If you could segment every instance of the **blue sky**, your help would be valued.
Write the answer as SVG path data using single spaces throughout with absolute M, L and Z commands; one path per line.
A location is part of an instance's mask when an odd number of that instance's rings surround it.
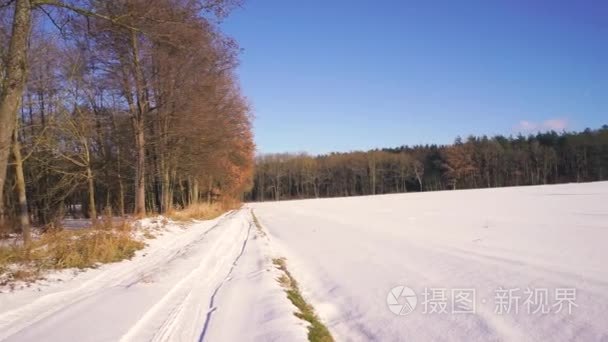
M 550 129 L 578 130 L 587 127 L 596 128 L 608 123 L 608 0 L 543 1 L 495 0 L 473 1 L 352 1 L 332 0 L 320 1 L 250 0 L 222 23 L 224 31 L 236 39 L 243 49 L 238 74 L 245 94 L 253 106 L 256 144 L 260 152 L 296 152 L 325 153 L 424 143 L 451 143 L 456 136 L 528 133 Z

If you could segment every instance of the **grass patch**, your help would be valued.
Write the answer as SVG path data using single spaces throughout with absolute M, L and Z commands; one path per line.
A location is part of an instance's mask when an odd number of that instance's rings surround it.
M 56 233 L 46 234 L 39 240 L 40 247 L 32 250 L 34 259 L 40 261 L 45 268 L 61 269 L 64 268 L 85 268 L 92 267 L 99 263 L 109 263 L 131 258 L 136 251 L 144 247 L 143 243 L 132 238 L 130 234 L 122 232 L 110 231 L 93 230 L 74 233 L 63 231 Z
M 251 214 L 252 214 L 253 221 L 257 229 L 258 233 L 262 236 L 266 236 L 266 233 L 264 232 L 260 223 L 253 211 L 254 210 L 251 210 Z
M 154 239 L 157 237 L 149 231 L 148 232 L 147 230 L 143 232 L 143 237 L 147 239 Z
M 0 224 L 0 239 L 9 237 L 11 233 L 14 233 L 14 230 L 10 227 L 13 227 L 9 224 L 5 223 L 6 224 Z
M 57 230 L 46 232 L 28 246 L 18 245 L 4 246 L 0 247 L 0 284 L 6 284 L 16 281 L 30 282 L 40 278 L 44 270 L 53 270 L 71 268 L 83 269 L 97 266 L 98 264 L 116 262 L 133 257 L 136 251 L 142 249 L 146 244 L 133 238 L 131 232 L 131 225 L 126 221 L 112 226 L 107 222 L 101 222 L 96 227 L 74 231 L 66 230 Z
M 170 218 L 177 221 L 186 221 L 194 219 L 201 220 L 210 220 L 218 217 L 228 210 L 234 209 L 240 206 L 236 203 L 218 202 L 216 203 L 199 203 L 191 205 L 181 210 L 172 210 L 166 215 Z
M 308 335 L 308 340 L 312 342 L 333 342 L 334 340 L 327 327 L 323 324 L 315 313 L 313 307 L 309 304 L 306 301 L 301 294 L 299 287 L 296 281 L 287 269 L 285 258 L 277 258 L 273 260 L 274 265 L 284 273 L 278 280 L 282 287 L 286 288 L 287 297 L 299 311 L 294 313 L 297 317 L 310 323 Z

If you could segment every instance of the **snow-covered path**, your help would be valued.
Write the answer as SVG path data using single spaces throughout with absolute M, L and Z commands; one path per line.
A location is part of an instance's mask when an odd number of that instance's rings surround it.
M 419 341 L 442 340 L 471 341 L 608 341 L 608 182 L 598 183 L 423 193 L 250 204 L 262 224 L 269 232 L 274 245 L 286 256 L 292 273 L 336 338 L 341 341 Z M 388 307 L 389 290 L 397 286 L 407 286 L 415 292 L 418 306 L 408 315 L 395 315 Z M 476 294 L 473 301 L 455 301 L 459 294 Z M 571 298 L 574 305 L 570 314 L 565 298 Z M 399 303 L 409 298 L 401 297 Z
M 268 238 L 256 233 L 249 209 L 232 212 L 212 221 L 197 223 L 151 241 L 149 246 L 132 260 L 103 266 L 98 269 L 84 272 L 63 283 L 52 282 L 49 286 L 39 286 L 9 294 L 0 294 L 0 340 L 19 341 L 225 341 L 243 338 L 249 340 L 306 340 L 306 326 L 293 315 L 294 308 L 288 301 L 275 279 L 279 275 L 272 265 Z

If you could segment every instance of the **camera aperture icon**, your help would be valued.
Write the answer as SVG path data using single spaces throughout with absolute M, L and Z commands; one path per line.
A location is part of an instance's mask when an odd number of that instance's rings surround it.
M 417 303 L 417 296 L 411 288 L 401 285 L 402 286 L 397 286 L 391 289 L 387 295 L 386 301 L 389 309 L 392 312 L 396 315 L 406 315 L 414 311 L 416 307 Z

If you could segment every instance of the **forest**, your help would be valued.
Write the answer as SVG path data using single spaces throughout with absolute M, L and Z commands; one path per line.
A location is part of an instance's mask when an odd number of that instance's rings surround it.
M 57 225 L 66 216 L 84 216 L 94 221 L 101 216 L 143 216 L 149 213 L 165 213 L 199 203 L 248 200 L 257 201 L 395 193 L 399 192 L 546 184 L 605 180 L 608 167 L 608 126 L 576 132 L 548 132 L 531 135 L 457 138 L 453 144 L 410 146 L 314 156 L 306 154 L 261 154 L 255 157 L 250 106 L 240 89 L 235 73 L 240 51 L 238 43 L 221 31 L 219 23 L 241 3 L 237 0 L 0 0 L 0 228 L 28 232 L 32 225 L 43 227 Z
M 581 132 L 547 132 L 530 135 L 482 137 L 469 136 L 465 141 L 459 137 L 451 145 L 425 145 L 380 149 L 363 152 L 333 153 L 316 156 L 305 154 L 271 154 L 261 155 L 256 158 L 254 185 L 246 197 L 253 201 L 259 201 L 397 193 L 413 191 L 427 191 L 461 189 L 599 181 L 608 179 L 608 124 L 596 130 L 588 129 Z
M 250 186 L 254 149 L 249 104 L 241 92 L 235 74 L 240 50 L 238 44 L 220 30 L 219 23 L 240 3 L 228 0 L 0 0 L 0 227 L 23 231 L 27 241 L 30 225 L 45 226 L 56 224 L 67 215 L 88 217 L 94 221 L 102 215 L 119 216 L 130 214 L 163 213 L 200 202 L 240 200 L 243 192 Z

